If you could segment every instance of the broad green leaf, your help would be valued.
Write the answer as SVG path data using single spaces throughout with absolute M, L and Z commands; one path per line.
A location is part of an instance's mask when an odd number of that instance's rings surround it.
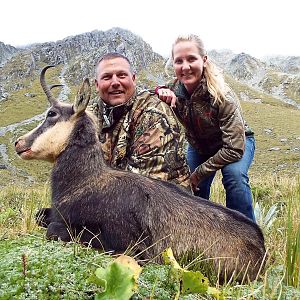
M 182 282 L 181 291 L 183 295 L 185 295 L 193 293 L 200 293 L 202 294 L 207 292 L 209 283 L 208 280 L 201 272 L 197 271 L 194 272 L 192 271 L 185 270 L 182 274 Z
M 95 300 L 125 300 L 129 299 L 134 293 L 137 287 L 136 281 L 141 269 L 135 261 L 131 258 L 125 256 L 120 259 L 113 262 L 105 268 L 98 268 L 95 273 L 95 274 L 98 279 L 97 281 L 100 286 L 104 287 L 104 291 L 96 295 Z M 95 284 L 97 282 L 94 280 Z
M 170 265 L 174 268 L 176 269 L 183 270 L 178 263 L 174 257 L 174 256 L 173 252 L 171 248 L 167 248 L 162 254 L 165 264 Z
M 132 270 L 134 275 L 134 278 L 136 281 L 137 282 L 139 276 L 142 270 L 142 269 L 136 261 L 135 259 L 129 256 L 125 255 L 120 255 L 119 257 L 115 259 L 115 261 L 125 266 L 126 266 Z
M 167 248 L 162 254 L 165 264 L 171 265 L 170 273 L 172 281 L 173 279 L 177 283 L 178 289 L 177 293 L 174 299 L 179 299 L 179 294 L 186 295 L 194 293 L 203 294 L 207 294 L 212 296 L 219 300 L 223 300 L 224 298 L 222 294 L 219 290 L 215 288 L 209 287 L 209 283 L 208 278 L 203 275 L 200 271 L 190 271 L 185 269 L 180 266 L 174 257 L 173 253 L 171 248 Z

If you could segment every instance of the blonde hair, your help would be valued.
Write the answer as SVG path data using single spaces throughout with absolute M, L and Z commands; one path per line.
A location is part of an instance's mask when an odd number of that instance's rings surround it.
M 222 104 L 226 99 L 225 95 L 231 88 L 225 83 L 223 75 L 221 70 L 208 58 L 207 58 L 205 66 L 203 72 L 203 76 L 206 78 L 208 90 L 214 98 L 216 103 Z M 165 69 L 168 75 L 168 68 L 173 60 L 173 50 L 175 45 L 181 42 L 193 42 L 197 48 L 202 59 L 207 53 L 204 47 L 203 41 L 196 35 L 191 34 L 186 36 L 178 36 L 172 46 L 172 50 L 171 55 L 166 64 Z

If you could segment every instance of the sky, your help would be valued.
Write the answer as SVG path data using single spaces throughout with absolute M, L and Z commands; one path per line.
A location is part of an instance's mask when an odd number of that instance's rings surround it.
M 244 52 L 258 58 L 269 55 L 291 55 L 300 56 L 300 25 L 299 16 L 300 0 L 208 0 L 204 1 L 200 0 L 126 0 L 52 0 L 48 1 L 38 0 L 6 0 L 1 2 L 0 33 L 0 41 L 16 47 L 35 43 L 55 41 L 71 36 L 95 30 L 105 31 L 113 27 L 118 27 L 129 30 L 138 35 L 151 46 L 154 51 L 165 56 L 169 55 L 173 41 L 180 34 L 194 33 L 201 37 L 207 50 L 216 49 L 216 50 L 229 49 L 236 53 Z

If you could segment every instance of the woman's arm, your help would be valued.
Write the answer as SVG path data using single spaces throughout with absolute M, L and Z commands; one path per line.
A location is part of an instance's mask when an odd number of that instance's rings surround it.
M 243 155 L 245 147 L 245 131 L 244 122 L 239 105 L 238 99 L 237 99 L 229 95 L 227 99 L 224 104 L 220 105 L 219 110 L 218 116 L 219 120 L 219 126 L 222 133 L 222 147 L 211 157 L 197 168 L 194 175 L 192 179 L 195 183 L 198 179 L 198 183 L 206 177 L 212 173 L 220 169 L 226 165 L 234 162 L 240 159 Z

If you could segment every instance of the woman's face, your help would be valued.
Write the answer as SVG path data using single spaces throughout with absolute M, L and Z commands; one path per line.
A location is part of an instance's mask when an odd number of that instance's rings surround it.
M 207 59 L 206 55 L 202 57 L 199 53 L 198 49 L 193 41 L 183 41 L 176 44 L 173 48 L 173 66 L 177 77 L 184 85 L 189 93 L 192 94 L 197 86 L 202 77 L 203 72 L 203 68 Z

